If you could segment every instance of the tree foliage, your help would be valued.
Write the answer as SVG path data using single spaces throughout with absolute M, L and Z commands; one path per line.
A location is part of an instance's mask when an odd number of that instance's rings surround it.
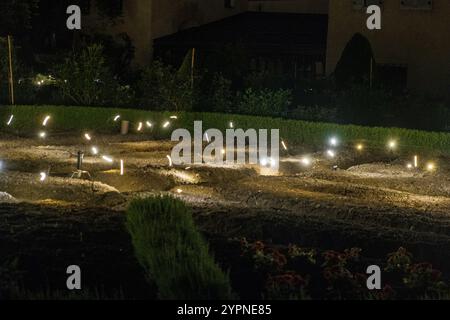
M 38 7 L 39 0 L 0 0 L 0 11 L 1 15 L 0 24 L 0 36 L 9 35 L 15 35 L 23 32 L 31 28 L 31 20 Z

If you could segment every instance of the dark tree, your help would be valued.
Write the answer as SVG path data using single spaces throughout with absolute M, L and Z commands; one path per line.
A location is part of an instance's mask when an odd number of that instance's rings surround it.
M 20 35 L 24 33 L 31 28 L 31 23 L 33 15 L 35 14 L 38 7 L 39 0 L 0 0 L 0 11 L 1 15 L 0 24 L 0 36 L 11 35 Z
M 375 71 L 375 62 L 372 49 L 369 41 L 361 34 L 357 33 L 353 37 L 347 44 L 337 65 L 335 71 L 335 76 L 336 82 L 339 87 L 346 87 L 353 84 L 356 84 L 360 85 L 368 82 L 370 78 L 371 63 Z

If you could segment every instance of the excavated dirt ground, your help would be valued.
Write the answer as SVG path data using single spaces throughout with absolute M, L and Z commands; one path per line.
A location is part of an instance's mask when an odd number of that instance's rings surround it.
M 197 224 L 209 239 L 220 260 L 226 247 L 224 239 L 244 237 L 281 244 L 295 243 L 306 246 L 341 250 L 352 246 L 361 247 L 367 257 L 380 258 L 402 246 L 410 250 L 418 261 L 428 261 L 446 274 L 450 273 L 450 158 L 427 159 L 420 157 L 420 166 L 431 160 L 437 165 L 433 173 L 422 169 L 407 169 L 405 164 L 411 159 L 379 152 L 341 150 L 336 159 L 329 160 L 320 152 L 309 154 L 314 163 L 307 168 L 300 163 L 302 154 L 294 149 L 282 155 L 279 176 L 260 175 L 259 168 L 253 166 L 215 167 L 207 165 L 170 167 L 166 155 L 170 154 L 173 143 L 166 141 L 148 141 L 145 136 L 98 136 L 88 143 L 78 136 L 60 135 L 43 140 L 22 138 L 2 135 L 0 139 L 0 203 L 0 255 L 4 261 L 19 260 L 18 270 L 24 270 L 23 274 L 17 275 L 21 286 L 28 288 L 65 288 L 65 268 L 71 264 L 81 264 L 85 273 L 86 286 L 98 288 L 120 287 L 127 297 L 151 297 L 153 293 L 146 284 L 140 268 L 134 259 L 129 238 L 124 228 L 124 212 L 130 200 L 135 197 L 158 193 L 172 193 L 188 202 L 192 207 Z M 76 155 L 79 150 L 85 151 L 84 169 L 90 172 L 93 180 L 69 178 L 76 167 Z M 124 159 L 126 175 L 120 176 L 118 159 Z M 111 164 L 103 160 L 100 155 L 108 155 L 116 160 Z M 100 154 L 96 156 L 90 154 L 91 145 L 98 147 Z M 42 170 L 49 174 L 45 181 L 39 180 Z

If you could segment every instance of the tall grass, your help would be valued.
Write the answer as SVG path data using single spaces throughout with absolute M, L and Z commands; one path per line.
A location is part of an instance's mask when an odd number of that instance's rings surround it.
M 154 138 L 169 138 L 172 129 L 179 128 L 193 129 L 193 121 L 198 120 L 203 121 L 203 129 L 215 128 L 225 131 L 228 127 L 228 123 L 232 120 L 236 128 L 275 129 L 280 129 L 280 136 L 291 145 L 299 144 L 313 146 L 323 145 L 327 138 L 333 135 L 338 135 L 344 143 L 350 144 L 359 141 L 364 141 L 368 147 L 385 147 L 388 139 L 397 139 L 400 150 L 409 151 L 420 151 L 427 150 L 450 155 L 450 133 L 438 132 L 430 132 L 398 128 L 367 127 L 352 125 L 342 125 L 265 117 L 211 113 L 198 113 L 182 112 L 177 114 L 179 119 L 172 122 L 171 128 L 163 129 L 162 124 L 174 113 L 168 112 L 155 112 L 142 110 L 126 109 L 79 107 L 53 106 L 17 106 L 13 107 L 0 107 L 0 130 L 7 131 L 23 135 L 34 135 L 39 128 L 44 117 L 48 114 L 52 116 L 49 126 L 49 130 L 57 131 L 78 132 L 85 130 L 93 130 L 97 132 L 109 133 L 118 132 L 120 123 L 112 121 L 115 115 L 120 114 L 122 119 L 131 121 L 130 131 L 134 132 L 138 122 L 152 121 L 154 127 L 151 132 Z M 6 126 L 10 114 L 14 114 L 14 120 L 10 126 Z
M 231 299 L 232 295 L 229 279 L 218 267 L 209 253 L 208 246 L 196 229 L 190 212 L 183 202 L 168 196 L 156 196 L 150 198 L 135 200 L 131 203 L 128 209 L 126 226 L 131 236 L 137 258 L 146 271 L 150 281 L 154 281 L 158 289 L 158 295 L 160 299 L 169 300 L 200 300 Z

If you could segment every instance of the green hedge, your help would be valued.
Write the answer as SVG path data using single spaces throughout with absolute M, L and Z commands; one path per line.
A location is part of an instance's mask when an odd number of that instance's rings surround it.
M 51 115 L 52 119 L 49 123 L 48 130 L 59 131 L 81 132 L 87 130 L 107 133 L 118 132 L 120 123 L 112 121 L 115 115 L 120 114 L 122 119 L 130 120 L 132 132 L 139 121 L 152 121 L 155 125 L 153 132 L 153 137 L 164 138 L 170 137 L 171 130 L 175 128 L 183 128 L 192 129 L 194 120 L 203 120 L 203 129 L 214 128 L 224 130 L 228 128 L 229 121 L 233 121 L 235 128 L 280 129 L 280 136 L 291 145 L 301 144 L 313 146 L 322 146 L 329 137 L 333 135 L 339 136 L 343 143 L 352 144 L 359 141 L 363 142 L 369 147 L 377 147 L 384 148 L 389 139 L 398 139 L 400 150 L 410 151 L 419 150 L 427 150 L 446 154 L 450 154 L 450 133 L 438 132 L 429 132 L 397 128 L 366 127 L 353 125 L 342 125 L 276 118 L 212 113 L 193 113 L 155 112 L 142 110 L 105 108 L 52 106 L 17 106 L 13 107 L 0 107 L 1 130 L 23 135 L 34 135 L 41 126 L 42 121 L 46 115 Z M 178 120 L 173 121 L 170 131 L 161 129 L 161 124 L 174 114 L 178 115 Z M 11 113 L 15 115 L 11 126 L 5 125 Z
M 144 268 L 150 281 L 154 281 L 158 289 L 159 298 L 165 300 L 215 300 L 232 299 L 232 294 L 229 279 L 216 264 L 213 258 L 209 253 L 208 245 L 197 230 L 194 224 L 190 211 L 182 201 L 168 196 L 155 196 L 150 198 L 133 200 L 127 211 L 127 229 L 131 235 L 136 257 Z

